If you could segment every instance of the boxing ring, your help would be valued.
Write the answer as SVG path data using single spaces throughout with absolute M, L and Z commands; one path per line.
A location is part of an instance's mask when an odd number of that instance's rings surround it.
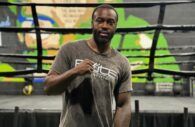
M 195 115 L 195 101 L 194 97 L 189 98 L 183 97 L 164 97 L 154 96 L 156 97 L 150 96 L 133 96 L 131 102 L 132 100 L 132 113 L 131 126 L 134 127 L 194 127 L 195 121 L 194 123 Z M 59 123 L 61 109 L 62 105 L 61 100 L 61 96 L 42 96 L 38 95 L 34 96 L 15 96 L 11 95 L 7 96 L 3 95 L 5 96 L 0 96 L 0 127 L 27 127 L 25 126 L 33 127 L 43 127 L 41 126 L 50 127 L 57 127 Z
M 171 25 L 164 25 L 165 11 L 168 6 L 174 5 L 191 4 L 195 5 L 193 1 L 167 1 L 165 2 L 139 2 L 117 3 L 109 3 L 116 8 L 146 8 L 157 7 L 159 8 L 157 24 L 135 27 L 118 28 L 116 32 L 122 36 L 116 49 L 121 52 L 136 51 L 141 51 L 145 50 L 149 52 L 149 55 L 141 54 L 142 55 L 127 54 L 126 57 L 130 59 L 133 58 L 148 58 L 148 63 L 132 63 L 132 66 L 142 65 L 147 67 L 143 69 L 136 69 L 132 71 L 133 78 L 147 79 L 148 82 L 152 81 L 156 78 L 165 78 L 169 77 L 177 79 L 184 78 L 191 78 L 195 77 L 195 73 L 194 69 L 187 70 L 178 70 L 180 71 L 159 68 L 155 65 L 192 64 L 194 65 L 195 61 L 190 60 L 171 62 L 162 62 L 156 63 L 155 60 L 159 58 L 176 57 L 195 57 L 195 52 L 163 54 L 155 54 L 159 50 L 188 50 L 192 48 L 193 52 L 195 45 L 175 47 L 174 46 L 166 48 L 157 46 L 161 33 L 168 34 L 179 32 L 183 34 L 187 32 L 195 32 L 195 24 L 185 25 L 187 24 Z M 35 65 L 34 68 L 20 69 L 13 71 L 0 71 L 0 77 L 12 77 L 29 79 L 38 80 L 38 78 L 44 80 L 45 74 L 49 71 L 42 66 L 45 64 L 52 64 L 43 62 L 55 59 L 55 55 L 44 55 L 42 51 L 46 50 L 43 47 L 41 34 L 50 34 L 54 33 L 61 34 L 91 34 L 92 32 L 91 28 L 49 28 L 40 26 L 37 11 L 37 7 L 62 7 L 66 8 L 71 7 L 81 7 L 92 8 L 101 4 L 93 3 L 86 4 L 80 3 L 69 3 L 64 4 L 60 3 L 18 3 L 0 2 L 0 7 L 11 6 L 21 7 L 26 6 L 30 7 L 31 9 L 34 27 L 0 27 L 0 32 L 13 33 L 13 32 L 20 33 L 34 33 L 36 37 L 36 45 L 37 55 L 29 55 L 13 53 L 8 53 L 0 52 L 1 61 L 8 63 L 26 65 L 31 64 Z M 174 97 L 132 96 L 132 114 L 131 127 L 195 127 L 195 102 L 194 97 Z M 59 96 L 46 96 L 42 95 L 34 96 L 24 96 L 4 95 L 0 95 L 0 127 L 12 127 L 10 126 L 19 127 L 40 127 L 44 126 L 51 127 L 57 127 L 59 123 L 60 112 L 61 108 L 61 101 Z M 136 48 L 123 48 L 124 35 L 129 34 L 137 34 L 141 32 L 153 32 L 151 47 L 142 49 Z M 191 86 L 186 86 L 188 90 L 183 94 L 189 96 L 194 94 L 188 91 L 190 91 Z M 19 61 L 16 59 L 34 59 L 36 62 Z M 15 59 L 10 61 L 3 60 L 6 58 Z M 143 76 L 138 74 L 147 74 Z M 6 48 L 2 46 L 1 48 Z M 153 75 L 158 74 L 160 75 Z

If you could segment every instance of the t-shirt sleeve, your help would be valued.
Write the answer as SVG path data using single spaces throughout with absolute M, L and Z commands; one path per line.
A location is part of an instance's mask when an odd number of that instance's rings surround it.
M 70 66 L 70 60 L 69 56 L 71 52 L 70 51 L 69 44 L 65 44 L 67 45 L 63 45 L 59 50 L 56 56 L 52 65 L 51 70 L 57 72 L 59 74 L 61 74 L 68 70 L 69 70 Z
M 129 63 L 127 59 L 126 58 L 122 64 L 122 67 L 121 78 L 118 84 L 119 86 L 118 92 L 120 93 L 132 91 L 132 81 L 131 76 L 132 78 L 131 68 Z

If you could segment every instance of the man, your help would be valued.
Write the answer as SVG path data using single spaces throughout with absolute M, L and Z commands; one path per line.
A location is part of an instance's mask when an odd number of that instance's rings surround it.
M 111 40 L 116 30 L 117 23 L 118 19 L 118 15 L 115 9 L 112 6 L 104 4 L 97 7 L 94 11 L 92 15 L 92 19 L 93 37 L 88 40 L 82 40 L 62 46 L 56 57 L 51 69 L 48 74 L 45 84 L 44 88 L 47 94 L 59 94 L 63 93 L 63 110 L 61 116 L 60 123 L 59 127 L 125 127 L 129 127 L 131 110 L 130 105 L 131 78 L 130 67 L 127 59 L 121 55 L 115 50 L 110 47 Z M 114 114 L 112 113 L 113 97 L 115 97 L 116 103 L 116 109 Z

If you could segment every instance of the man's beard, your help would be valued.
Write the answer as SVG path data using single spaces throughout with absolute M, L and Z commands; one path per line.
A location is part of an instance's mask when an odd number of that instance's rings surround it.
M 98 31 L 94 29 L 93 32 L 93 37 L 96 43 L 100 46 L 102 46 L 108 43 L 110 43 L 111 40 L 114 34 L 114 32 L 106 32 L 107 36 L 102 36 L 100 35 L 101 31 Z

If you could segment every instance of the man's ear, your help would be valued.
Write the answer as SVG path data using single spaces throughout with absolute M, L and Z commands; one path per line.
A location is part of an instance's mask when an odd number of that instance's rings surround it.
M 118 22 L 117 24 L 116 22 L 115 29 L 117 29 Z
M 117 29 L 117 24 L 116 22 L 115 29 L 115 33 Z
M 93 18 L 91 21 L 91 28 L 93 28 Z

